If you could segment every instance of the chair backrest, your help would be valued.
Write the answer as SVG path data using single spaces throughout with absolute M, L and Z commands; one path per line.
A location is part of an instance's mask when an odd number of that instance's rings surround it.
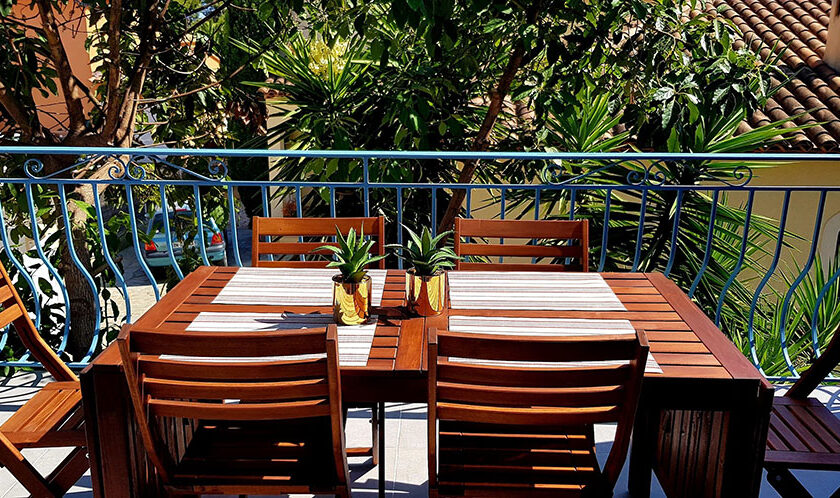
M 455 254 L 463 258 L 456 263 L 456 270 L 508 270 L 531 271 L 588 271 L 588 247 L 589 243 L 588 220 L 487 220 L 456 218 L 455 222 L 454 245 Z M 473 238 L 496 239 L 528 239 L 529 243 L 524 244 L 498 243 L 479 243 L 469 240 Z M 515 258 L 518 262 L 503 261 L 497 262 L 483 262 L 469 261 L 470 257 L 490 258 L 499 257 Z M 563 263 L 553 264 L 537 264 L 533 258 L 553 260 L 561 259 Z M 461 240 L 467 238 L 467 243 Z
M 311 259 L 311 255 L 330 255 L 328 251 L 312 252 L 318 247 L 325 245 L 334 245 L 331 239 L 325 238 L 336 236 L 336 227 L 345 235 L 351 228 L 375 239 L 374 255 L 385 255 L 384 217 L 318 218 L 276 218 L 254 217 L 252 221 L 252 267 L 299 267 L 312 268 L 325 267 L 329 261 L 325 259 L 315 260 Z M 295 256 L 304 255 L 304 260 L 296 259 L 280 259 L 284 256 Z M 294 237 L 298 239 L 293 241 L 284 241 L 276 240 L 284 237 Z M 385 261 L 381 260 L 378 267 L 384 269 Z M 271 255 L 274 260 L 268 260 L 261 257 Z M 300 240 L 301 238 L 317 240 Z
M 337 350 L 337 329 L 333 323 L 326 328 L 249 332 L 193 332 L 166 328 L 144 329 L 124 325 L 118 340 L 131 398 L 140 433 L 150 459 L 165 482 L 171 478 L 177 456 L 172 454 L 159 430 L 161 418 L 209 421 L 278 421 L 287 420 L 321 422 L 320 427 L 330 426 L 329 433 L 311 434 L 311 441 L 324 441 L 325 436 L 331 439 L 332 445 L 311 444 L 333 453 L 321 455 L 324 460 L 334 459 L 337 483 L 346 483 L 346 463 Z
M 638 329 L 636 335 L 556 337 L 462 333 L 431 329 L 429 334 L 429 472 L 431 485 L 436 483 L 438 451 L 458 449 L 440 447 L 437 436 L 438 422 L 475 423 L 510 427 L 512 431 L 528 431 L 527 427 L 578 427 L 598 423 L 617 422 L 616 437 L 602 474 L 609 486 L 614 486 L 626 457 L 648 351 L 648 345 L 644 332 Z
M 16 290 L 4 266 L 0 262 L 0 304 L 3 308 L 0 312 L 0 329 L 12 324 L 23 345 L 28 349 L 32 357 L 39 361 L 50 374 L 58 381 L 78 381 L 77 377 L 73 372 L 58 356 L 42 338 L 30 318 L 19 295 Z
M 832 338 L 822 353 L 807 370 L 801 373 L 800 377 L 797 381 L 785 394 L 785 396 L 796 398 L 807 398 L 826 378 L 840 363 L 840 326 L 832 333 Z

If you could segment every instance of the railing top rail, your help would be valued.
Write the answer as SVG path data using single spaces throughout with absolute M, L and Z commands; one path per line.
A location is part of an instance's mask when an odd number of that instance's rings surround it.
M 766 162 L 783 161 L 787 162 L 808 161 L 840 161 L 840 153 L 693 153 L 637 152 L 590 153 L 570 152 L 484 152 L 462 151 L 376 151 L 354 150 L 278 150 L 256 149 L 206 149 L 152 148 L 84 147 L 37 146 L 1 146 L 0 154 L 57 155 L 78 155 L 89 154 L 112 155 L 155 156 L 234 157 L 293 157 L 371 159 L 431 159 L 468 160 L 472 159 L 565 160 L 581 159 L 629 161 L 658 160 L 670 161 L 687 160 L 705 161 L 712 160 L 748 160 Z

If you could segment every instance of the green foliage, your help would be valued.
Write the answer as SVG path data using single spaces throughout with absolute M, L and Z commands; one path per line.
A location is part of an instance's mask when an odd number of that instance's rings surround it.
M 336 226 L 336 234 L 337 246 L 325 245 L 315 249 L 315 251 L 327 250 L 333 252 L 334 260 L 326 265 L 331 268 L 336 268 L 341 272 L 343 283 L 357 283 L 362 281 L 367 274 L 366 267 L 385 258 L 385 255 L 371 256 L 370 252 L 376 242 L 372 240 L 365 240 L 364 229 L 357 235 L 355 229 L 351 228 L 345 237 Z
M 783 273 L 783 285 L 778 286 L 779 291 L 773 289 L 759 300 L 754 316 L 754 326 L 756 355 L 765 374 L 769 376 L 786 376 L 792 373 L 786 363 L 780 339 L 783 319 L 785 324 L 785 332 L 789 358 L 796 370 L 801 371 L 808 367 L 816 357 L 812 332 L 816 332 L 817 344 L 824 347 L 831 338 L 831 334 L 840 326 L 840 280 L 836 280 L 829 286 L 818 309 L 817 297 L 840 267 L 840 258 L 836 258 L 829 264 L 823 264 L 819 255 L 804 279 L 794 290 L 786 316 L 782 316 L 782 307 L 786 293 L 803 268 L 795 266 L 792 272 Z M 749 343 L 747 339 L 748 322 L 750 317 L 748 308 L 730 310 L 725 317 L 726 328 L 736 332 L 730 336 L 745 354 L 750 355 Z M 816 308 L 816 323 L 811 322 Z
M 447 231 L 433 237 L 428 227 L 424 227 L 419 236 L 408 227 L 403 226 L 410 236 L 410 241 L 404 245 L 397 244 L 389 245 L 389 247 L 398 250 L 395 254 L 406 262 L 410 268 L 414 269 L 418 276 L 432 276 L 441 271 L 455 266 L 454 262 L 458 259 L 451 247 L 447 247 L 443 245 L 453 232 Z

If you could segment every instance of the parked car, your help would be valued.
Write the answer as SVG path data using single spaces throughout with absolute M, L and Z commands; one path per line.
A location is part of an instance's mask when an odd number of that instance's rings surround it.
M 181 207 L 174 210 L 169 211 L 170 230 L 173 243 L 173 255 L 176 261 L 182 260 L 184 245 L 192 244 L 196 251 L 200 251 L 200 234 L 194 231 L 195 216 L 191 209 Z M 162 210 L 158 210 L 154 214 L 148 225 L 146 232 L 149 241 L 145 243 L 144 257 L 148 265 L 153 268 L 165 267 L 171 265 L 168 248 L 168 241 L 165 228 Z M 226 246 L 223 234 L 214 219 L 206 218 L 203 224 L 203 229 L 207 258 L 212 263 L 223 265 L 227 265 Z M 183 239 L 194 233 L 194 237 L 189 241 Z

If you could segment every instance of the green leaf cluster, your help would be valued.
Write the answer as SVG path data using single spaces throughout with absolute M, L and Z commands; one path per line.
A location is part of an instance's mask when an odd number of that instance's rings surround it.
M 459 259 L 455 254 L 452 248 L 444 245 L 445 241 L 452 235 L 453 231 L 447 231 L 433 237 L 428 227 L 424 227 L 419 236 L 409 228 L 404 226 L 411 240 L 405 245 L 397 244 L 389 245 L 389 247 L 397 250 L 395 254 L 406 262 L 409 267 L 414 269 L 418 276 L 432 276 L 443 270 L 455 267 L 455 261 Z
M 363 227 L 358 235 L 352 227 L 345 238 L 340 229 L 336 227 L 336 245 L 325 245 L 318 247 L 314 251 L 321 251 L 326 250 L 332 252 L 334 260 L 328 263 L 328 268 L 337 268 L 340 272 L 344 283 L 360 283 L 367 274 L 366 267 L 385 258 L 385 255 L 372 256 L 370 252 L 374 245 L 375 241 L 365 239 Z

